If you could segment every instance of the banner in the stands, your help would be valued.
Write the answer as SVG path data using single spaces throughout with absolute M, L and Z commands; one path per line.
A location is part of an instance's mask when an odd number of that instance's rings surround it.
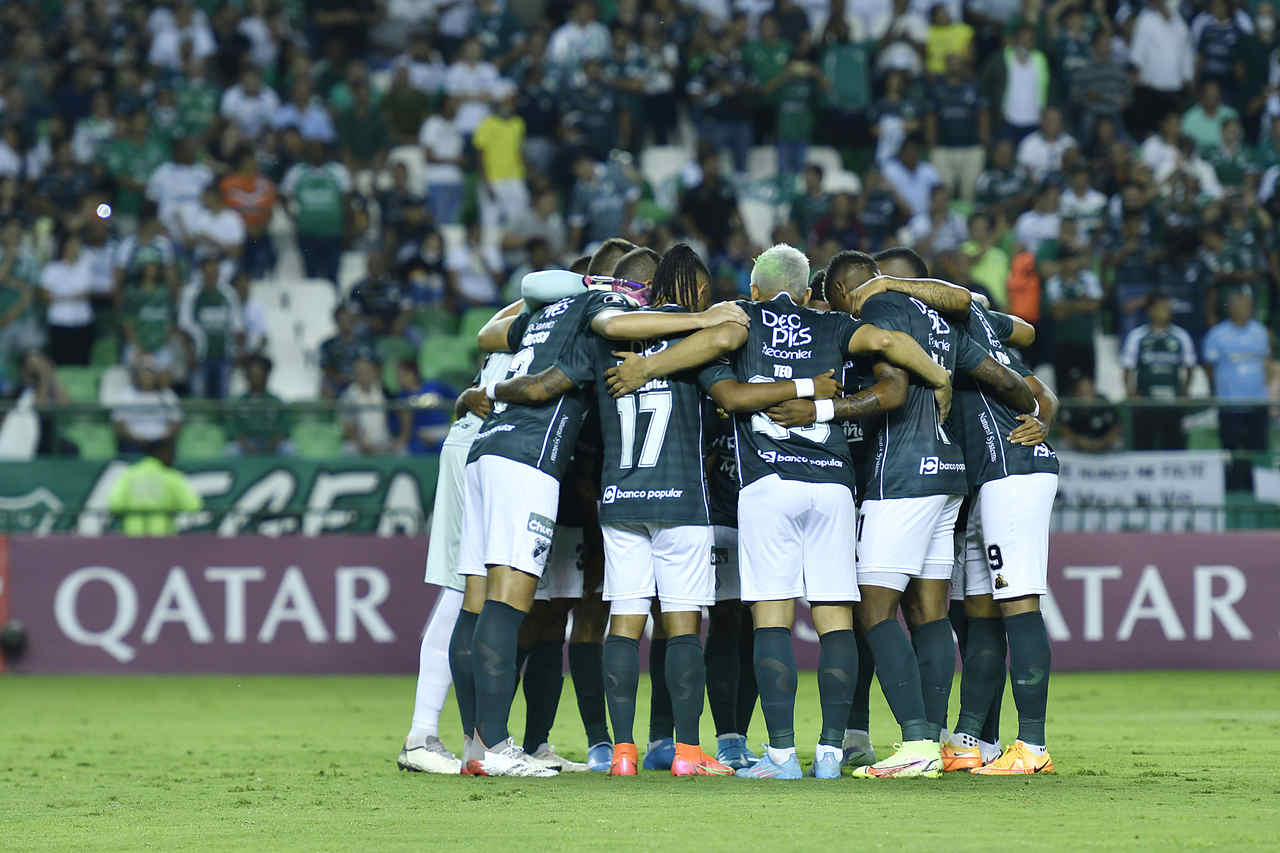
M 1217 451 L 1148 451 L 1108 454 L 1059 453 L 1060 477 L 1055 529 L 1067 531 L 1219 531 L 1223 529 L 1225 496 L 1224 453 Z

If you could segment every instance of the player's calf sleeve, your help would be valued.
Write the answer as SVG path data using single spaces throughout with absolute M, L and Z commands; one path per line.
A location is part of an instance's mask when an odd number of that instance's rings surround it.
M 1029 744 L 1041 746 L 1045 745 L 1045 725 L 1051 658 L 1050 644 L 1042 614 L 1038 611 L 1033 611 L 1004 618 L 1010 653 L 1010 674 L 1013 694 L 1019 717 L 1019 739 Z
M 957 646 L 962 659 L 965 655 L 968 641 L 969 621 L 963 600 L 951 600 L 949 604 L 948 617 L 955 635 Z
M 746 734 L 738 728 L 738 696 L 740 677 L 740 663 L 736 620 L 719 615 L 713 610 L 709 625 L 704 655 L 707 700 L 714 722 L 717 736 L 733 733 Z
M 603 644 L 594 642 L 581 643 L 571 643 L 568 648 L 569 669 L 574 685 L 579 713 L 585 729 L 588 746 L 611 741 L 607 723 L 603 679 Z
M 998 702 L 997 691 L 1003 691 L 1005 664 L 1004 622 L 1000 619 L 975 618 L 968 621 L 968 646 L 964 654 L 960 695 L 961 701 L 956 731 L 983 740 L 989 711 L 993 702 Z
M 754 667 L 754 627 L 749 609 L 744 607 L 740 621 L 737 702 L 737 723 L 733 731 L 746 737 L 758 698 L 758 690 Z
M 554 723 L 563 686 L 563 642 L 552 642 L 538 645 L 529 650 L 524 671 L 524 692 L 526 703 L 526 724 L 524 746 L 526 752 L 533 753 L 548 740 L 551 728 Z
M 706 680 L 706 670 L 699 637 L 695 634 L 682 634 L 668 639 L 665 659 L 666 681 L 671 696 L 675 738 L 678 743 L 696 745 L 700 743 L 699 724 L 704 701 L 704 691 Z
M 797 686 L 797 672 L 790 629 L 778 627 L 756 629 L 754 648 L 754 666 L 761 705 L 769 735 L 769 746 L 778 749 L 794 749 L 794 711 Z
M 650 742 L 673 737 L 674 725 L 671 697 L 666 680 L 666 659 L 668 640 L 664 638 L 651 639 L 648 664 L 651 680 L 651 697 L 649 727 L 649 738 Z
M 477 726 L 482 743 L 487 747 L 493 747 L 508 738 L 508 720 L 513 697 L 517 648 L 517 634 L 526 614 L 502 602 L 486 601 L 476 623 L 474 647 L 474 666 Z
M 937 739 L 940 733 L 938 727 L 928 721 L 925 710 L 918 663 L 913 650 L 901 625 L 896 619 L 885 619 L 865 633 L 873 654 L 881 686 L 890 707 L 902 729 L 902 738 L 904 742 L 926 739 Z
M 448 653 L 450 670 L 455 689 L 455 697 L 458 705 L 464 735 L 470 737 L 474 735 L 476 726 L 476 687 L 473 669 L 473 646 L 477 615 L 464 610 L 459 613 L 450 639 Z
M 855 634 L 858 657 L 858 669 L 846 729 L 869 732 L 869 694 L 875 671 L 875 663 L 873 653 L 864 633 L 858 630 Z
M 820 652 L 817 675 L 822 715 L 822 724 L 819 743 L 837 748 L 841 747 L 857 678 L 858 652 L 853 630 L 838 630 L 828 632 L 820 636 Z
M 926 718 L 941 729 L 947 726 L 948 703 L 954 676 L 956 653 L 950 620 L 944 618 L 918 626 L 911 631 L 911 639 L 916 653 L 921 679 Z
M 1000 739 L 1000 723 L 1001 711 L 1007 676 L 1007 668 L 1008 646 L 1006 633 L 1002 622 L 998 636 L 999 648 L 997 656 L 1000 663 L 997 680 L 981 736 L 981 740 L 991 743 L 997 743 Z
M 605 641 L 603 648 L 603 676 L 604 690 L 615 743 L 634 743 L 634 718 L 639 675 L 638 640 L 610 634 Z
M 449 653 L 453 632 L 463 600 L 462 592 L 444 587 L 440 592 L 423 634 L 420 650 L 420 662 L 411 727 L 409 737 L 411 746 L 420 745 L 427 737 L 437 735 L 439 717 L 445 703 L 451 681 Z

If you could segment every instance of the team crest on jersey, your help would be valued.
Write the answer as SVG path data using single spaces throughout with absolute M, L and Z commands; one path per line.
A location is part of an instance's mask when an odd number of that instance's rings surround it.
M 994 589 L 1004 589 L 1008 587 L 1008 582 L 1004 579 L 1002 574 L 997 574 L 994 581 Z
M 1042 443 L 1035 446 L 1033 452 L 1033 456 L 1037 457 L 1050 458 L 1055 457 L 1056 453 L 1047 445 Z

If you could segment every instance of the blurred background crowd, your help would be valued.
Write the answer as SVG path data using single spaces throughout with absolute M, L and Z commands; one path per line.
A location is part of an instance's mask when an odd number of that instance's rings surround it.
M 1065 446 L 1100 452 L 1126 443 L 1117 413 L 1099 400 L 1143 399 L 1126 433 L 1139 450 L 1210 446 L 1262 450 L 1269 444 L 1280 253 L 1280 36 L 1271 2 L 1119 0 L 270 0 L 20 2 L 0 4 L 0 391 L 36 413 L 55 403 L 96 403 L 115 415 L 56 427 L 35 415 L 39 452 L 104 456 L 186 433 L 178 453 L 431 453 L 448 425 L 451 399 L 475 371 L 474 331 L 531 270 L 567 265 L 614 234 L 661 251 L 679 239 L 695 244 L 714 272 L 718 299 L 745 295 L 753 256 L 781 240 L 806 248 L 816 269 L 839 249 L 912 245 L 939 276 L 985 291 L 995 305 L 1035 323 L 1040 334 L 1031 359 L 1076 406 L 1062 417 Z M 337 400 L 336 420 L 298 422 L 286 401 Z M 228 415 L 186 425 L 180 398 L 219 401 Z M 1191 395 L 1241 401 L 1218 416 L 1171 405 Z

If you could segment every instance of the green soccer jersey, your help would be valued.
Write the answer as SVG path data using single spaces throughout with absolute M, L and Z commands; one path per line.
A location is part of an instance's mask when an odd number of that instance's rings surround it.
M 932 388 L 912 374 L 905 404 L 868 424 L 868 430 L 874 430 L 874 457 L 863 496 L 864 501 L 939 495 L 964 495 L 967 491 L 963 446 L 947 425 L 940 422 Z M 966 334 L 920 300 L 895 292 L 886 292 L 869 298 L 862 309 L 862 319 L 884 330 L 902 332 L 913 337 L 931 357 L 954 375 L 968 373 L 984 361 L 987 354 Z
M 848 344 L 861 322 L 842 312 L 822 312 L 796 305 L 789 295 L 783 292 L 765 303 L 738 302 L 750 319 L 748 339 L 742 347 L 701 375 L 708 387 L 719 380 L 731 378 L 743 382 L 768 382 L 818 376 L 828 370 L 841 370 L 846 358 Z M 739 482 L 745 487 L 768 475 L 777 474 L 781 479 L 815 483 L 838 483 L 854 489 L 852 462 L 844 432 L 830 423 L 818 423 L 802 428 L 783 428 L 762 412 L 735 416 L 736 443 Z
M 232 299 L 234 292 L 220 287 L 212 288 L 202 287 L 194 295 L 190 308 L 192 321 L 202 334 L 204 341 L 204 357 L 214 359 L 226 359 L 231 357 L 234 343 L 234 334 L 238 324 Z
M 620 362 L 612 353 L 626 347 L 647 356 L 658 353 L 687 336 L 622 344 L 592 334 L 595 396 L 603 440 L 600 519 L 602 523 L 653 523 L 677 525 L 707 525 L 710 519 L 703 467 L 703 420 L 699 373 L 691 371 L 651 381 L 635 391 L 614 400 L 605 382 L 605 373 Z M 664 306 L 656 311 L 685 313 L 679 306 Z M 703 368 L 702 374 L 712 375 L 715 368 Z
M 1195 366 L 1195 346 L 1189 334 L 1178 325 L 1159 330 L 1145 324 L 1136 328 L 1125 338 L 1121 353 L 1121 360 L 1124 368 L 1135 371 L 1136 391 L 1139 396 L 1154 399 L 1173 399 L 1181 393 L 1180 371 Z
M 472 462 L 485 455 L 497 455 L 538 469 L 560 480 L 570 459 L 586 410 L 586 397 L 580 388 L 593 379 L 593 360 L 585 333 L 592 319 L 603 310 L 611 308 L 627 309 L 633 305 L 624 295 L 606 291 L 590 291 L 549 304 L 533 314 L 520 314 L 509 330 L 508 343 L 514 354 L 507 372 L 508 379 L 558 366 L 579 386 L 547 406 L 530 406 L 497 402 L 473 442 L 467 462 Z
M 180 127 L 187 136 L 200 136 L 211 126 L 218 116 L 220 104 L 220 94 L 218 88 L 204 80 L 192 80 L 181 83 L 175 90 L 175 95 Z
M 962 440 L 970 491 L 975 490 L 983 483 L 1013 475 L 1058 472 L 1058 460 L 1055 452 L 1047 442 L 1033 447 L 1013 444 L 1006 438 L 1019 423 L 1018 413 L 988 393 L 968 376 L 957 375 L 950 423 Z M 1001 343 L 1012 333 L 1012 319 L 1006 315 L 985 310 L 975 303 L 971 308 L 966 327 L 969 336 L 998 362 L 1025 376 L 1031 374 L 1016 351 Z
M 310 237 L 339 237 L 343 234 L 345 211 L 344 197 L 349 187 L 345 169 L 338 164 L 327 164 L 320 166 L 297 164 L 286 177 L 283 190 L 296 201 L 296 220 L 298 234 Z
M 719 408 L 710 399 L 703 399 L 703 415 L 709 452 L 707 458 L 707 481 L 711 524 L 737 528 L 737 506 L 739 487 L 737 476 L 736 441 L 733 417 Z
M 168 342 L 173 326 L 172 308 L 168 292 L 157 285 L 149 288 L 135 287 L 127 294 L 125 302 L 125 314 L 132 323 L 137 344 L 144 351 L 150 353 L 156 352 Z

